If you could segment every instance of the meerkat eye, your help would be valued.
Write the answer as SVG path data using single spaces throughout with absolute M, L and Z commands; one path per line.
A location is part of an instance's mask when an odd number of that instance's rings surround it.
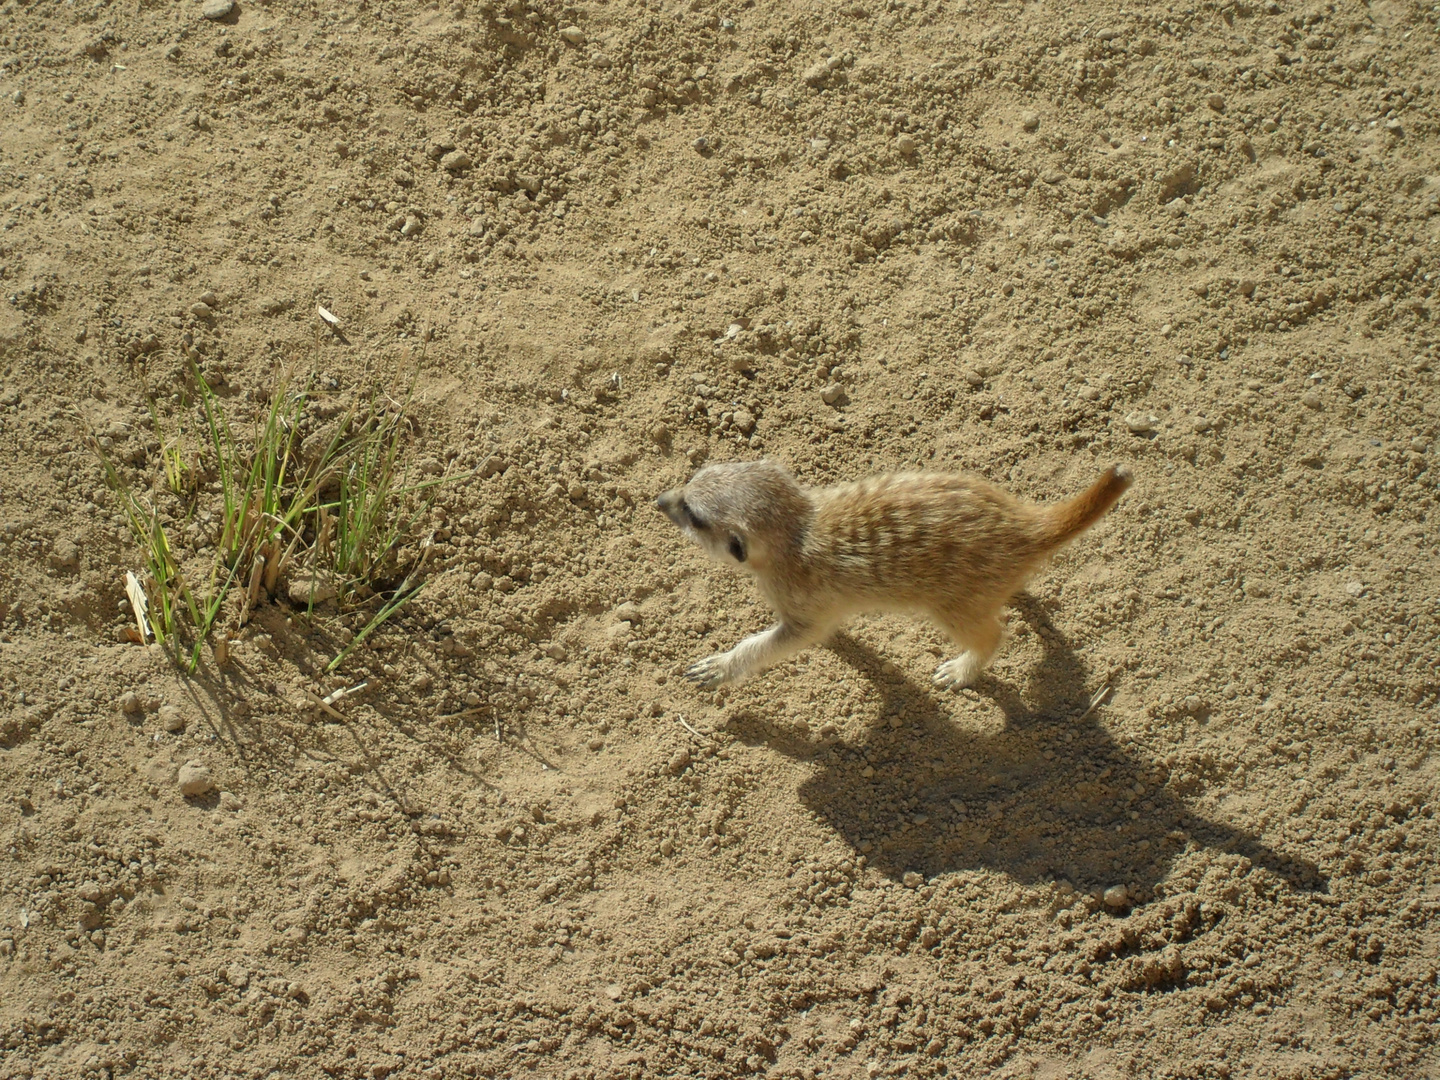
M 705 531 L 708 527 L 708 523 L 694 513 L 688 503 L 682 500 L 679 507 L 694 529 Z
M 745 545 L 740 537 L 733 534 L 729 537 L 728 551 L 737 562 L 745 562 L 747 557 Z

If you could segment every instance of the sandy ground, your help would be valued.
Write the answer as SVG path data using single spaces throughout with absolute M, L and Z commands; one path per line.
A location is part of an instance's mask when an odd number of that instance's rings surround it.
M 1437 1077 L 1437 477 L 1436 277 L 1440 189 L 1435 7 L 1397 2 L 1144 4 L 905 2 L 308 3 L 7 0 L 0 26 L 0 1077 L 256 1077 Z M 140 558 L 83 437 L 99 433 L 140 485 L 160 483 L 151 414 L 182 420 L 192 358 L 247 424 L 287 373 L 316 387 L 315 422 L 370 394 L 417 387 L 410 461 L 455 475 L 424 526 L 437 541 L 428 591 L 327 678 L 322 669 L 357 623 L 270 603 L 193 677 L 125 636 L 123 576 Z M 1005 651 L 975 689 L 945 693 L 929 682 L 948 645 L 928 624 L 875 617 L 734 691 L 700 692 L 680 672 L 768 619 L 752 584 L 703 558 L 649 503 L 701 463 L 769 455 L 815 485 L 897 468 L 970 469 L 1037 501 L 1074 494 L 1115 461 L 1138 477 L 1119 507 L 1017 598 Z M 191 760 L 209 768 L 217 788 L 187 800 L 176 775 Z M 365 682 L 331 717 L 306 697 Z M 211 521 L 193 519 L 185 543 L 204 549 Z

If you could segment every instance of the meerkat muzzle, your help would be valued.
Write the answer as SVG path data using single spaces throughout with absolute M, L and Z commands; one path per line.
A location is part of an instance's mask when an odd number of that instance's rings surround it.
M 678 491 L 672 489 L 661 494 L 655 498 L 654 503 L 655 507 L 675 524 L 679 525 L 683 524 L 679 509 L 680 500 Z

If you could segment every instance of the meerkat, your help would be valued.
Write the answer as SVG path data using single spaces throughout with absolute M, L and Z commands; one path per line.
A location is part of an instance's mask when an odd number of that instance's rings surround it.
M 707 688 L 742 681 L 827 638 L 850 616 L 871 611 L 929 615 L 953 640 L 961 653 L 939 665 L 933 680 L 942 687 L 968 686 L 992 660 L 1002 641 L 1001 609 L 1052 553 L 1100 520 L 1133 482 L 1128 468 L 1113 466 L 1084 493 L 1052 506 L 1027 503 L 977 477 L 960 474 L 908 473 L 882 475 L 827 488 L 805 489 L 781 465 L 764 461 L 707 466 L 683 486 L 658 495 L 656 506 L 712 557 L 750 573 L 779 619 L 774 625 L 688 667 L 687 677 Z

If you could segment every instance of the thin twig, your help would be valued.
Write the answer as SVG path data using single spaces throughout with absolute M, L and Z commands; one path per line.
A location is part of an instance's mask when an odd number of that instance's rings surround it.
M 308 699 L 312 706 L 317 707 L 337 720 L 344 722 L 346 718 L 345 716 L 333 708 L 318 696 L 306 690 L 303 695 Z
M 1088 718 L 1096 709 L 1109 695 L 1113 688 L 1113 682 L 1108 681 L 1092 698 L 1087 708 L 1080 716 L 1076 722 L 1082 722 Z
M 705 737 L 696 729 L 686 721 L 682 714 L 677 714 L 678 722 L 698 738 L 704 739 Z
M 323 705 L 338 705 L 347 697 L 358 693 L 368 688 L 368 680 L 350 688 L 340 688 L 327 695 L 322 700 Z

